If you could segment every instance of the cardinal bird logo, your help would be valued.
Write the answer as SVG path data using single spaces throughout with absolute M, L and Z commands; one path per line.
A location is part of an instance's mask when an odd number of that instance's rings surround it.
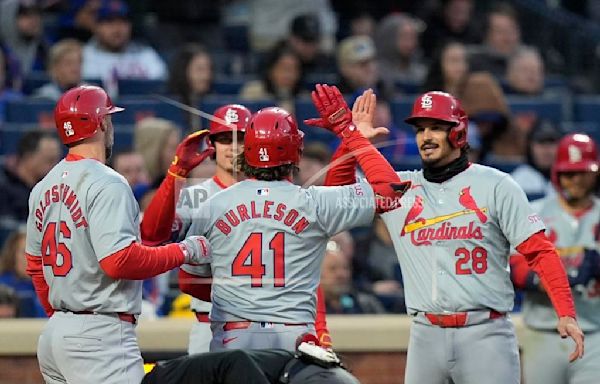
M 422 212 L 424 208 L 423 204 L 423 200 L 421 196 L 418 195 L 415 197 L 415 201 L 413 205 L 409 211 L 406 217 L 403 228 L 400 236 L 404 236 L 406 232 L 405 231 L 407 224 L 412 223 L 410 222 L 416 221 L 423 220 L 422 218 L 420 219 L 416 219 Z
M 459 198 L 459 203 L 465 208 L 474 211 L 481 223 L 487 223 L 487 215 L 480 209 L 470 193 L 470 187 L 466 187 L 461 190 Z

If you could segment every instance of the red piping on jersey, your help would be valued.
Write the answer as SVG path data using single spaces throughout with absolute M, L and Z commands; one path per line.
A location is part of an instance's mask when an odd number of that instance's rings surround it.
M 88 159 L 99 161 L 98 159 L 92 158 L 87 158 L 78 154 L 68 153 L 65 158 L 66 161 L 72 162 L 81 160 Z
M 207 279 L 193 274 L 191 274 L 181 269 L 180 269 L 178 274 L 179 286 L 181 291 L 194 297 L 200 300 L 207 302 L 211 302 L 211 298 L 212 282 L 198 281 L 200 279 L 205 280 Z
M 224 189 L 228 188 L 218 177 L 217 175 L 214 175 L 212 179 L 217 185 L 218 186 L 222 189 Z
M 41 256 L 34 256 L 26 253 L 27 263 L 26 273 L 32 278 L 32 282 L 38 298 L 48 317 L 51 317 L 54 312 L 54 310 L 49 302 L 49 288 L 43 274 L 43 265 Z
M 162 273 L 166 272 L 183 264 L 185 260 L 183 252 L 178 244 L 171 244 L 159 247 L 150 247 L 134 242 L 127 247 L 105 258 L 100 261 L 100 266 L 105 273 L 110 277 L 114 279 L 121 279 L 140 280 L 150 278 Z
M 533 235 L 516 247 L 517 251 L 525 257 L 530 268 L 537 273 L 548 295 L 559 318 L 566 316 L 576 318 L 576 313 L 572 295 L 567 276 L 564 267 L 554 246 L 546 236 L 543 230 Z

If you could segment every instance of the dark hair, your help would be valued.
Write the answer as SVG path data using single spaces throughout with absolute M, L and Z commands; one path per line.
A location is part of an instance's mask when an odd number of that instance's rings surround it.
M 19 141 L 17 145 L 17 156 L 20 160 L 30 154 L 35 153 L 39 147 L 39 143 L 45 138 L 57 140 L 55 133 L 47 131 L 43 131 L 33 130 L 24 134 Z
M 261 73 L 261 78 L 265 85 L 267 92 L 277 97 L 277 91 L 274 84 L 272 82 L 270 76 L 271 71 L 283 56 L 293 56 L 298 61 L 300 74 L 297 82 L 292 90 L 292 95 L 297 95 L 301 89 L 304 75 L 302 68 L 302 63 L 299 57 L 288 44 L 285 40 L 278 44 L 270 51 L 266 55 L 264 58 Z
M 17 297 L 13 288 L 4 284 L 0 284 L 0 305 L 14 305 L 16 310 L 17 301 Z
M 423 92 L 434 91 L 442 91 L 446 92 L 445 87 L 445 82 L 442 65 L 443 55 L 449 46 L 455 44 L 462 44 L 459 41 L 450 39 L 451 40 L 444 40 L 442 44 L 437 46 L 435 51 L 427 74 L 422 89 Z
M 25 238 L 25 231 L 21 229 L 17 229 L 9 235 L 0 251 L 0 273 L 11 272 L 15 272 L 16 260 L 17 243 L 21 238 Z M 22 257 L 26 257 L 23 254 Z
M 288 164 L 267 168 L 256 168 L 251 166 L 247 163 L 243 154 L 243 153 L 235 157 L 235 169 L 241 172 L 247 176 L 255 179 L 267 181 L 274 181 L 283 180 L 286 178 L 291 177 L 297 174 L 299 169 L 295 164 Z
M 514 20 L 516 24 L 520 27 L 517 13 L 513 7 L 509 4 L 505 2 L 501 2 L 494 5 L 488 12 L 485 18 L 484 25 L 484 32 L 487 36 L 491 23 L 491 15 L 501 15 L 506 16 Z
M 193 103 L 190 86 L 187 75 L 187 68 L 194 57 L 201 54 L 205 55 L 212 59 L 208 51 L 201 45 L 194 43 L 190 43 L 183 46 L 174 57 L 169 67 L 169 76 L 167 84 L 167 89 L 169 93 L 174 94 L 181 97 L 183 103 L 190 105 Z

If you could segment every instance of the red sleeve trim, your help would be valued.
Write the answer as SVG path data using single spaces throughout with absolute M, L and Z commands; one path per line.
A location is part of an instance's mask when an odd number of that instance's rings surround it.
M 140 280 L 150 278 L 170 270 L 179 266 L 185 262 L 185 258 L 183 252 L 178 244 L 171 244 L 159 247 L 150 247 L 137 243 L 132 243 L 127 247 L 107 257 L 100 261 L 100 266 L 108 276 L 114 279 L 121 279 Z
M 180 189 L 182 185 L 177 178 L 169 174 L 167 174 L 144 213 L 143 219 L 140 228 L 142 243 L 151 246 L 163 244 L 171 238 L 172 230 L 172 225 L 175 218 L 176 207 Z
M 567 276 L 564 267 L 554 246 L 546 236 L 544 232 L 540 231 L 530 237 L 525 241 L 516 247 L 517 251 L 524 255 L 530 268 L 537 273 L 541 282 L 547 293 L 559 318 L 566 316 L 576 318 L 576 313 L 572 295 Z
M 332 347 L 332 342 L 329 331 L 327 326 L 326 315 L 326 310 L 325 299 L 320 285 L 318 285 L 316 293 L 317 293 L 316 308 L 315 328 L 320 344 L 325 347 Z
M 211 302 L 212 280 L 207 278 L 194 275 L 180 269 L 179 272 L 179 286 L 181 291 L 194 297 L 200 300 L 207 302 Z
M 26 253 L 27 265 L 26 273 L 32 278 L 32 282 L 38 298 L 48 317 L 51 317 L 54 312 L 54 310 L 49 302 L 49 288 L 43 274 L 43 265 L 41 256 L 34 256 Z

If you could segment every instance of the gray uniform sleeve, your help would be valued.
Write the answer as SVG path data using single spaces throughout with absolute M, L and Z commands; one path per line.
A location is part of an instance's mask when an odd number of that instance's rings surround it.
M 127 247 L 133 242 L 138 241 L 139 225 L 139 208 L 135 199 L 129 186 L 122 182 L 112 182 L 103 186 L 93 200 L 90 206 L 88 219 L 91 244 L 99 261 L 106 257 Z
M 498 217 L 500 227 L 504 235 L 510 243 L 515 248 L 534 234 L 545 229 L 544 223 L 530 205 L 524 192 L 508 174 L 495 186 L 495 207 Z
M 313 195 L 317 204 L 317 220 L 326 233 L 330 236 L 354 227 L 367 225 L 371 223 L 374 217 L 375 211 L 375 199 L 372 187 L 367 182 L 360 182 L 352 185 L 333 187 L 310 187 L 309 190 Z
M 42 229 L 37 227 L 35 213 L 34 200 L 36 200 L 36 194 L 32 192 L 29 199 L 29 213 L 27 221 L 26 232 L 26 241 L 25 252 L 30 255 L 35 256 L 41 256 L 42 252 L 41 247 Z

